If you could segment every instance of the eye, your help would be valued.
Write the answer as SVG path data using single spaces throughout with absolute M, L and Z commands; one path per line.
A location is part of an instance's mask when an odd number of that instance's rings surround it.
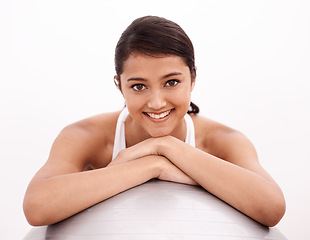
M 170 87 L 176 86 L 180 81 L 175 79 L 171 80 L 170 80 L 166 82 L 165 86 Z
M 142 84 L 135 84 L 130 87 L 135 91 L 142 91 L 146 89 L 146 86 Z

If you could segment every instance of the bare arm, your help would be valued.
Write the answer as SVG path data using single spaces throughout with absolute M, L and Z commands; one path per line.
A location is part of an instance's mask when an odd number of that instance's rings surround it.
M 266 171 L 262 168 L 257 159 L 256 153 L 253 147 L 244 137 L 240 136 L 233 136 L 234 140 L 234 144 L 231 148 L 235 147 L 235 150 L 231 149 L 231 158 L 227 161 L 192 147 L 172 137 L 166 138 L 166 143 L 163 141 L 159 148 L 159 153 L 165 156 L 194 180 L 207 190 L 255 220 L 267 226 L 274 226 L 280 221 L 285 211 L 285 201 L 282 193 L 279 187 Z M 239 145 L 243 147 L 236 147 Z
M 156 154 L 164 156 L 183 172 L 207 190 L 218 197 L 255 220 L 267 226 L 274 226 L 280 221 L 285 211 L 285 201 L 282 193 L 279 187 L 266 171 L 262 168 L 257 159 L 256 151 L 252 145 L 242 134 L 236 132 L 231 135 L 226 137 L 230 139 L 223 142 L 223 146 L 222 155 L 225 160 L 191 146 L 173 137 L 169 136 L 161 138 L 147 140 L 126 151 L 125 156 L 132 158 L 136 158 L 143 155 L 152 154 Z
M 92 140 L 79 131 L 75 132 L 65 130 L 54 142 L 49 159 L 45 164 L 37 173 L 29 184 L 24 200 L 24 209 L 25 215 L 29 223 L 36 226 L 52 224 L 62 220 L 90 206 L 130 188 L 138 185 L 158 176 L 159 175 L 158 160 L 158 156 L 147 156 L 136 160 L 113 166 L 87 171 L 82 171 L 87 163 L 87 159 L 91 157 L 91 153 L 95 150 L 91 143 L 84 144 Z

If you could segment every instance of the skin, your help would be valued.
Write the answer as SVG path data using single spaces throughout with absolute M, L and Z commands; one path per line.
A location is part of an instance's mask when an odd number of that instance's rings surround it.
M 117 117 L 120 112 L 104 113 L 75 123 L 64 128 L 54 142 L 48 160 L 33 178 L 28 187 L 24 200 L 24 212 L 29 223 L 35 226 L 53 224 L 81 211 L 101 201 L 154 178 L 163 180 L 195 185 L 200 185 L 208 191 L 255 220 L 266 226 L 275 226 L 285 213 L 285 200 L 279 187 L 266 171 L 259 164 L 256 152 L 250 141 L 241 133 L 228 127 L 199 115 L 191 115 L 195 128 L 196 148 L 184 143 L 186 135 L 186 126 L 183 118 L 189 108 L 191 94 L 196 79 L 191 79 L 189 68 L 180 57 L 172 56 L 152 57 L 134 53 L 124 62 L 124 70 L 120 77 L 121 85 L 121 90 L 130 114 L 125 122 L 127 148 L 121 151 L 115 159 L 111 162 Z

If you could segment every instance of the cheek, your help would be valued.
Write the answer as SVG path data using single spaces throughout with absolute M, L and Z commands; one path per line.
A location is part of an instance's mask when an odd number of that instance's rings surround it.
M 180 91 L 176 92 L 176 93 L 171 95 L 171 98 L 174 99 L 179 102 L 184 104 L 186 102 L 190 101 L 191 97 L 191 90 L 187 88 L 185 88 Z
M 175 96 L 173 96 L 175 97 L 171 96 L 171 102 L 172 102 L 176 105 L 181 105 L 179 106 L 186 105 L 190 102 L 190 98 L 189 95 L 179 94 Z
M 125 90 L 125 91 L 122 92 L 123 97 L 127 104 L 128 103 L 129 103 L 133 101 L 134 99 L 132 95 Z
M 143 98 L 142 100 L 141 96 L 131 95 L 133 94 L 127 94 L 129 95 L 124 94 L 123 96 L 126 103 L 126 105 L 128 109 L 132 109 L 132 110 L 141 108 L 141 107 L 144 103 Z

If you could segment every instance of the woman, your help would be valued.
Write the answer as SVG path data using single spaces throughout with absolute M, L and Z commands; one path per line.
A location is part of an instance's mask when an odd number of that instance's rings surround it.
M 149 16 L 137 19 L 124 31 L 116 47 L 115 58 L 116 75 L 114 79 L 126 102 L 126 107 L 120 112 L 106 113 L 77 122 L 64 128 L 54 142 L 48 160 L 31 181 L 25 195 L 24 204 L 24 212 L 29 223 L 34 226 L 53 224 L 114 195 L 154 178 L 187 184 L 200 185 L 208 191 L 255 220 L 266 226 L 274 226 L 279 222 L 285 211 L 285 200 L 279 187 L 259 163 L 254 147 L 246 137 L 239 132 L 221 124 L 198 115 L 199 108 L 191 102 L 191 93 L 195 84 L 196 72 L 193 46 L 187 35 L 177 24 L 162 18 Z

